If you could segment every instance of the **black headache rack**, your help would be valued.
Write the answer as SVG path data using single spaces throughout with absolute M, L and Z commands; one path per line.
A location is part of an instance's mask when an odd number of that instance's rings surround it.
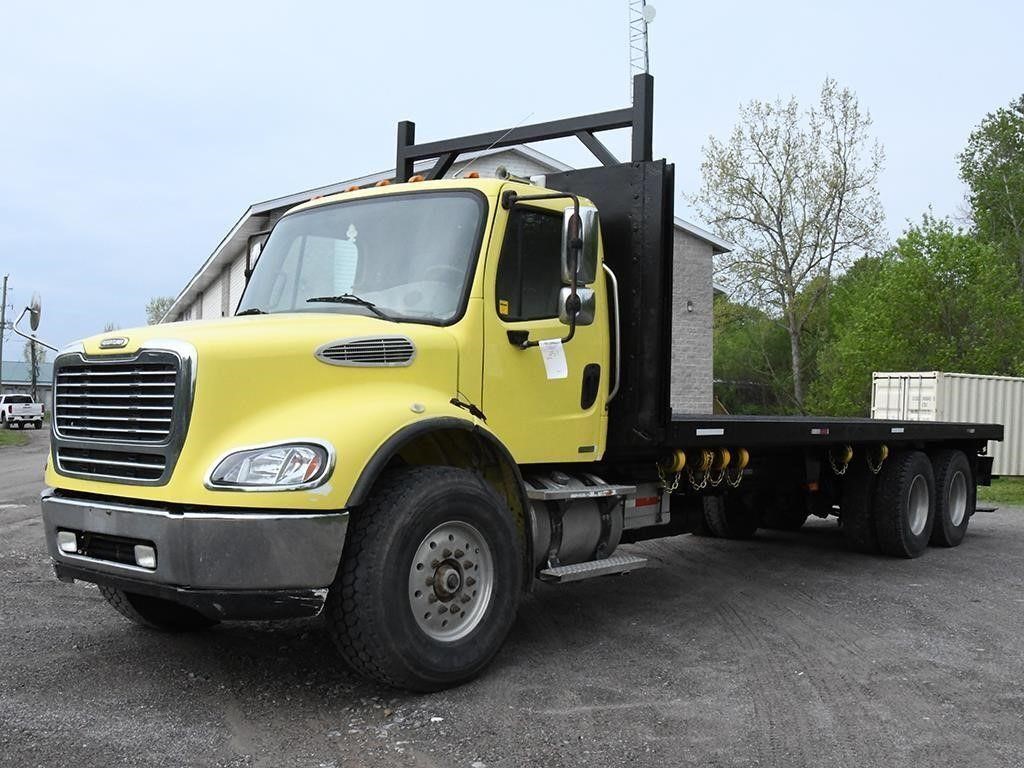
M 673 256 L 674 166 L 652 156 L 653 78 L 647 74 L 634 77 L 633 107 L 434 142 L 415 144 L 415 124 L 406 120 L 398 124 L 396 180 L 403 183 L 413 175 L 415 161 L 436 160 L 426 178 L 441 179 L 462 153 L 575 136 L 600 160 L 600 166 L 546 175 L 547 188 L 590 198 L 600 211 L 605 262 L 615 273 L 619 286 L 621 334 L 620 389 L 610 406 L 606 461 L 662 456 L 666 448 L 743 447 L 763 453 L 841 444 L 954 445 L 982 450 L 987 440 L 1003 440 L 1002 425 L 908 422 L 804 416 L 672 415 L 670 403 Z M 631 128 L 631 161 L 621 163 L 594 135 L 600 131 Z
M 434 142 L 415 144 L 415 124 L 406 120 L 398 124 L 396 180 L 403 183 L 413 176 L 415 161 L 435 159 L 433 167 L 424 175 L 429 179 L 441 178 L 462 153 L 567 137 L 577 137 L 602 164 L 596 167 L 546 175 L 547 188 L 590 198 L 600 211 L 605 262 L 616 275 L 619 285 L 621 332 L 620 390 L 609 408 L 608 454 L 613 455 L 645 454 L 662 450 L 670 438 L 671 309 L 674 166 L 652 158 L 653 77 L 638 74 L 633 81 L 633 107 Z M 631 128 L 631 162 L 621 163 L 594 134 L 622 128 Z

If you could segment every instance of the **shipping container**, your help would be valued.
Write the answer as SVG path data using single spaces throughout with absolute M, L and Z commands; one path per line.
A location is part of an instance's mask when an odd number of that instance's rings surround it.
M 993 473 L 1004 476 L 1024 476 L 1024 378 L 937 372 L 928 372 L 874 372 L 873 377 L 871 408 L 871 418 L 919 421 L 996 423 L 1005 425 L 1005 436 L 1003 442 L 989 441 L 988 454 L 994 457 Z

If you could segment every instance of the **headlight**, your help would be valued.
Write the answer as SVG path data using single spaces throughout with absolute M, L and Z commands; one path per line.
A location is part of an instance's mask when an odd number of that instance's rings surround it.
M 219 461 L 210 473 L 206 484 L 210 489 L 291 490 L 314 487 L 326 480 L 331 470 L 332 458 L 327 446 L 303 442 L 258 447 L 239 450 L 228 455 Z

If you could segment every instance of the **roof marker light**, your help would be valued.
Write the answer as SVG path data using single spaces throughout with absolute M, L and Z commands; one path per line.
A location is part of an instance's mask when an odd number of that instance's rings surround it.
M 475 171 L 471 171 L 465 175 L 465 178 L 472 179 L 477 179 L 480 177 L 479 172 Z
M 420 174 L 411 176 L 407 181 L 411 183 L 421 182 L 425 180 L 424 176 Z
M 382 187 L 387 186 L 391 184 L 390 180 L 385 179 L 379 181 L 375 183 L 374 187 Z
M 361 188 L 357 185 L 351 185 L 347 187 L 346 187 L 344 191 L 344 192 L 348 192 L 357 191 Z

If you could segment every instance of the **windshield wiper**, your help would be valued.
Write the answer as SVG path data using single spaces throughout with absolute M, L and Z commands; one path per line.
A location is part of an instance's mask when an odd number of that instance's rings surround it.
M 236 313 L 236 316 L 254 315 L 269 314 L 265 311 L 257 307 L 253 307 Z
M 364 307 L 368 309 L 374 314 L 383 319 L 397 323 L 396 319 L 390 316 L 378 308 L 375 304 L 352 293 L 346 293 L 334 296 L 326 296 L 314 297 L 307 299 L 307 303 L 317 302 L 326 303 L 352 304 Z

